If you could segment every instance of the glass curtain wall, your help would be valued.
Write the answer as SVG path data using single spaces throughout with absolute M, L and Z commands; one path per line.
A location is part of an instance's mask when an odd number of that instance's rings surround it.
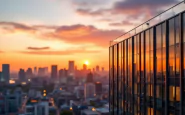
M 109 50 L 110 62 L 110 80 L 110 94 L 110 109 L 113 113 L 113 115 L 128 115 L 132 114 L 137 115 L 179 115 L 182 109 L 182 115 L 185 115 L 185 50 L 185 13 L 181 13 L 150 28 L 123 41 L 110 47 Z M 182 48 L 180 44 L 182 39 Z M 181 53 L 179 52 L 184 51 Z

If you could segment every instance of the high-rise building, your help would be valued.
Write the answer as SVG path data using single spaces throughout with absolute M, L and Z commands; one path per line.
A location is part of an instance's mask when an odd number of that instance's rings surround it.
M 7 107 L 6 98 L 4 95 L 0 95 L 0 115 L 5 115 L 7 111 Z
M 45 75 L 49 74 L 48 73 L 48 67 L 44 67 Z
M 95 84 L 90 82 L 88 83 L 87 84 L 86 82 L 84 91 L 85 99 L 92 98 L 96 95 L 95 92 Z
M 102 72 L 104 72 L 104 67 L 102 67 Z
M 2 72 L 0 70 L 0 82 L 3 82 L 4 81 L 3 78 Z
M 176 6 L 175 9 L 181 9 L 180 13 L 166 19 L 158 23 L 151 25 L 152 20 L 141 26 L 149 25 L 151 26 L 147 28 L 138 32 L 139 27 L 132 30 L 137 33 L 133 34 L 127 33 L 132 36 L 127 37 L 127 34 L 121 36 L 121 40 L 118 38 L 121 41 L 110 42 L 112 43 L 109 48 L 109 66 L 109 73 L 109 83 L 110 81 L 109 87 L 110 105 L 109 105 L 111 113 L 114 115 L 122 114 L 125 115 L 141 115 L 139 114 L 148 115 L 185 115 L 185 70 L 185 16 L 185 5 L 182 1 L 183 8 Z
M 44 75 L 44 77 L 48 75 L 48 67 L 39 67 L 38 70 L 38 76 L 43 77 Z
M 8 64 L 2 64 L 2 70 L 3 80 L 7 83 L 9 83 L 10 75 L 10 65 Z
M 96 94 L 98 95 L 102 94 L 102 83 L 100 82 L 96 82 L 95 85 Z
M 100 68 L 97 64 L 96 68 L 96 72 L 99 72 L 100 70 Z
M 90 98 L 94 97 L 96 93 L 95 92 L 95 85 L 93 81 L 93 74 L 92 73 L 88 73 L 87 76 L 86 82 L 85 85 L 84 94 L 86 99 L 89 98 Z
M 93 83 L 93 74 L 91 72 L 87 74 L 87 77 L 86 82 L 90 82 Z
M 20 81 L 24 81 L 26 78 L 26 74 L 24 70 L 25 69 L 20 69 L 19 72 L 19 79 Z
M 57 72 L 58 73 L 57 65 L 52 65 L 51 68 L 51 78 L 55 78 L 55 80 L 58 76 Z
M 27 78 L 31 78 L 33 75 L 32 68 L 28 68 L 26 72 L 26 76 Z
M 85 64 L 83 64 L 83 70 L 86 71 L 87 69 L 87 65 Z
M 61 69 L 59 71 L 59 78 L 63 78 L 64 76 L 64 71 L 65 70 Z
M 64 69 L 64 77 L 68 77 L 68 69 L 67 71 L 65 67 Z
M 37 75 L 37 67 L 34 67 L 34 75 Z
M 68 68 L 68 73 L 70 76 L 74 76 L 75 72 L 75 68 L 74 61 L 69 61 Z

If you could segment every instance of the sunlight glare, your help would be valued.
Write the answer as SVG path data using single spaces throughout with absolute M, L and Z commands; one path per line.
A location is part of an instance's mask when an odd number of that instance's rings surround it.
M 86 60 L 85 63 L 87 65 L 89 65 L 89 61 Z

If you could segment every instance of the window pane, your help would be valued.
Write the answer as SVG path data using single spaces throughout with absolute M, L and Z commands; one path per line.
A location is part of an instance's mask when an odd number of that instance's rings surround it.
M 174 30 L 175 30 L 174 23 L 174 19 L 170 19 L 172 20 L 169 20 L 169 46 L 174 45 L 175 40 L 174 37 L 175 37 Z
M 149 51 L 149 38 L 150 40 L 149 35 L 149 31 L 148 29 L 145 33 L 145 42 L 146 46 L 145 44 L 146 50 L 147 51 Z
M 162 44 L 162 37 L 161 30 L 162 32 L 161 25 L 160 25 L 156 27 L 156 49 L 157 49 L 161 48 Z

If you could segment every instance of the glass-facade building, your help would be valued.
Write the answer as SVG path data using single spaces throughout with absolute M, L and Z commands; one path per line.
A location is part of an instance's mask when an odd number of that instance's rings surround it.
M 109 71 L 110 69 L 109 77 L 110 87 L 109 85 L 110 107 L 111 115 L 185 115 L 185 11 L 184 11 L 174 16 L 151 27 L 149 27 L 145 30 L 130 37 L 110 46 L 109 49 Z

